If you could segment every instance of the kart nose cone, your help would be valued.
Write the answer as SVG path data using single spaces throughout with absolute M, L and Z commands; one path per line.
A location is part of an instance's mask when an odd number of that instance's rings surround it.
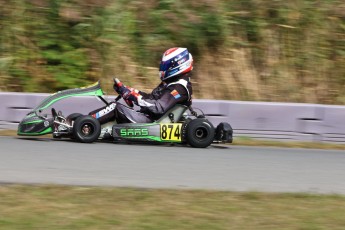
M 25 135 L 29 136 L 34 135 L 42 135 L 46 134 L 54 132 L 53 131 L 52 126 L 53 122 L 53 118 L 48 119 L 44 120 L 33 113 L 30 113 L 19 123 L 17 133 L 19 135 Z

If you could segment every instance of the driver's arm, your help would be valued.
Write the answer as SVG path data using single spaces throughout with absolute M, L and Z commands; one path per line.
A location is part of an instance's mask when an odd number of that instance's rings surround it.
M 143 96 L 141 97 L 145 100 L 148 99 L 152 99 L 156 100 L 160 98 L 162 94 L 162 89 L 166 87 L 166 84 L 162 82 L 154 89 L 153 89 L 151 93 L 150 94 L 148 93 L 144 93 L 146 92 L 139 91 L 139 94 Z
M 148 113 L 152 113 L 157 115 L 161 115 L 163 114 L 171 108 L 178 103 L 186 102 L 189 98 L 187 90 L 181 85 L 174 85 L 169 87 L 164 90 L 163 91 L 160 97 L 156 99 L 151 98 L 149 99 L 143 98 L 145 97 L 138 98 L 138 104 L 141 108 L 141 112 Z

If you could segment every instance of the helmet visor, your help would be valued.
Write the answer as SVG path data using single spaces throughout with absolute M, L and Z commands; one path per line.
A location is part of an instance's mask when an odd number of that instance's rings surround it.
M 159 71 L 166 71 L 172 67 L 173 66 L 172 59 L 171 59 L 167 61 L 161 61 L 159 69 Z

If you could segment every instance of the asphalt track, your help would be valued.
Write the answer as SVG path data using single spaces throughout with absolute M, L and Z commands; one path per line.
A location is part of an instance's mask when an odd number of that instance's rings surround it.
M 198 149 L 187 147 L 164 145 L 97 143 L 89 144 L 82 144 L 70 141 L 54 140 L 46 138 L 32 138 L 0 137 L 0 183 L 51 184 L 78 185 L 154 188 L 203 189 L 241 191 L 296 192 L 327 193 L 345 194 L 345 151 L 278 148 L 267 148 L 232 146 L 226 147 L 222 146 L 210 147 L 206 149 Z

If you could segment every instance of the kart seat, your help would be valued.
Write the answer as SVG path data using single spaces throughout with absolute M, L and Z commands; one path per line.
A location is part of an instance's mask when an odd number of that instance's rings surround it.
M 180 105 L 178 104 L 176 105 L 165 113 L 161 118 L 154 122 L 157 123 L 169 123 L 178 122 L 181 118 L 183 114 L 188 108 L 188 107 L 184 105 Z

